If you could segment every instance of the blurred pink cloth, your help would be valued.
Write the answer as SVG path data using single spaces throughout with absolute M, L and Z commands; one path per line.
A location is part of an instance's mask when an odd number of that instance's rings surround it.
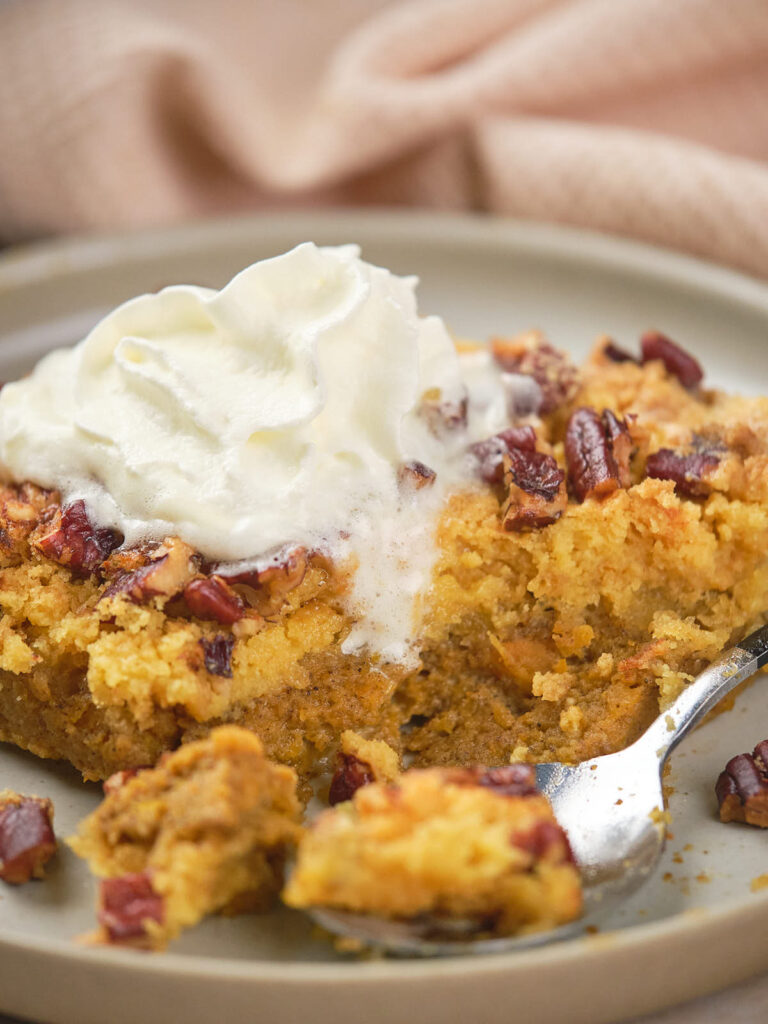
M 147 225 L 242 209 L 313 204 L 405 204 L 456 209 L 467 208 L 573 224 L 648 240 L 768 275 L 768 0 L 278 0 L 17 0 L 0 4 L 0 233 L 9 240 L 40 233 Z

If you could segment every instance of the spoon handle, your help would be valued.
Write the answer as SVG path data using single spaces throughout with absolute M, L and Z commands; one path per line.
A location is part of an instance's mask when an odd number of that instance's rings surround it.
M 637 742 L 636 746 L 651 747 L 662 766 L 672 750 L 689 731 L 732 689 L 768 664 L 768 625 L 764 625 L 733 647 L 725 651 L 686 688 L 666 711 L 662 713 Z

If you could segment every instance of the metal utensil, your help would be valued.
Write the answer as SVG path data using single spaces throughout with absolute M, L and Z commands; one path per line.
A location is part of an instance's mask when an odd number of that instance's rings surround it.
M 729 691 L 768 664 L 768 624 L 725 652 L 696 678 L 634 744 L 624 750 L 575 765 L 547 763 L 537 765 L 537 784 L 551 802 L 557 819 L 566 830 L 582 874 L 586 912 L 578 921 L 556 929 L 508 938 L 472 938 L 478 923 L 462 920 L 447 922 L 430 916 L 406 921 L 326 909 L 309 911 L 316 922 L 329 931 L 394 954 L 428 956 L 509 952 L 573 937 L 632 894 L 649 876 L 658 862 L 666 839 L 662 774 L 668 756 L 675 746 Z

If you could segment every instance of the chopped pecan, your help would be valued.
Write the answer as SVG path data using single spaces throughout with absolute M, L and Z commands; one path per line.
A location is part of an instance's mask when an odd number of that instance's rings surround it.
M 198 577 L 189 582 L 184 589 L 184 598 L 192 614 L 200 619 L 219 622 L 230 626 L 244 617 L 244 603 L 240 597 L 222 577 L 214 574 L 209 577 Z
M 502 512 L 502 523 L 504 530 L 517 532 L 546 527 L 561 517 L 567 505 L 567 495 L 564 483 L 565 475 L 552 456 L 541 452 L 516 449 L 511 449 L 503 459 L 505 483 L 508 487 L 508 496 Z
M 419 409 L 421 415 L 428 425 L 431 432 L 438 437 L 466 428 L 468 420 L 468 397 L 455 400 L 444 400 L 441 393 L 426 392 L 422 397 Z
M 118 572 L 103 593 L 103 599 L 124 593 L 133 603 L 142 603 L 154 597 L 162 597 L 169 598 L 181 592 L 199 569 L 200 558 L 192 547 L 178 538 L 168 538 L 162 543 L 142 552 L 147 562 L 129 571 Z
M 536 431 L 528 425 L 509 428 L 485 440 L 472 444 L 469 449 L 470 453 L 474 456 L 478 464 L 478 472 L 484 481 L 490 484 L 501 484 L 504 475 L 503 458 L 512 448 L 532 452 L 536 450 Z
M 667 448 L 663 448 L 649 455 L 646 464 L 646 475 L 656 479 L 673 480 L 676 492 L 683 496 L 692 498 L 708 496 L 711 491 L 711 486 L 707 478 L 710 472 L 719 465 L 719 458 L 710 452 L 694 452 L 683 454 Z
M 610 447 L 618 472 L 619 487 L 627 488 L 631 485 L 630 462 L 633 446 L 626 420 L 619 420 L 611 410 L 605 409 L 601 417 L 606 435 L 606 439 Z
M 40 527 L 33 536 L 33 543 L 47 558 L 69 568 L 74 572 L 89 574 L 99 567 L 109 554 L 123 542 L 123 536 L 118 531 L 108 528 L 97 528 L 91 523 L 83 500 L 77 500 L 54 514 L 50 522 Z
M 204 661 L 206 670 L 211 674 L 217 675 L 226 678 L 232 678 L 231 659 L 235 643 L 235 636 L 219 634 L 211 638 L 202 638 L 200 643 L 204 653 Z
M 306 548 L 299 546 L 282 548 L 261 568 L 232 573 L 224 566 L 217 567 L 218 576 L 231 586 L 238 588 L 238 592 L 246 597 L 249 604 L 258 609 L 261 614 L 270 614 L 278 610 L 283 605 L 288 594 L 302 583 L 309 565 L 309 553 Z
M 25 550 L 25 543 L 39 523 L 52 514 L 58 504 L 58 496 L 56 492 L 44 490 L 26 482 L 18 487 L 0 487 L 0 559 L 7 561 L 22 556 Z
M 636 364 L 640 361 L 633 355 L 614 343 L 612 339 L 608 338 L 602 346 L 602 354 L 610 361 L 616 363 L 622 363 L 631 362 Z
M 538 792 L 536 784 L 536 770 L 534 765 L 521 763 L 491 768 L 480 766 L 465 767 L 446 770 L 446 781 L 459 786 L 478 786 L 489 789 L 501 796 L 514 797 L 524 797 L 533 795 Z
M 436 477 L 436 472 L 418 460 L 413 460 L 400 466 L 398 470 L 398 482 L 401 487 L 405 487 L 413 490 L 420 490 L 434 484 Z
M 339 752 L 336 766 L 329 790 L 329 802 L 332 806 L 351 799 L 357 790 L 376 780 L 371 764 L 349 753 Z
M 657 331 L 648 331 L 643 334 L 641 340 L 642 360 L 643 364 L 653 360 L 658 360 L 662 361 L 668 373 L 678 378 L 682 386 L 686 388 L 692 388 L 700 383 L 704 375 L 701 367 L 697 360 L 669 338 Z
M 577 371 L 566 354 L 556 349 L 537 331 L 533 331 L 511 339 L 497 338 L 492 340 L 491 349 L 495 360 L 505 372 L 530 376 L 535 380 L 541 391 L 541 403 L 538 412 L 542 415 L 550 414 L 573 397 L 577 387 Z
M 157 551 L 161 546 L 161 541 L 147 541 L 130 547 L 123 547 L 113 552 L 102 564 L 100 568 L 100 575 L 106 580 L 111 580 L 119 576 L 123 576 L 149 565 L 154 558 Z
M 572 493 L 580 502 L 589 497 L 602 497 L 614 492 L 617 488 L 629 486 L 629 459 L 631 452 L 631 441 L 625 421 L 619 421 L 610 410 L 604 410 L 601 416 L 594 409 L 583 407 L 574 411 L 566 426 L 565 449 L 569 483 Z
M 764 740 L 756 746 L 752 754 L 745 753 L 736 756 L 729 761 L 717 781 L 715 789 L 719 805 L 720 820 L 724 822 L 735 821 L 768 828 L 768 740 Z
M 148 936 L 146 925 L 148 921 L 162 924 L 164 920 L 163 898 L 154 890 L 149 872 L 144 871 L 103 880 L 100 885 L 98 919 L 105 931 L 108 941 L 115 943 L 140 942 Z
M 529 854 L 535 862 L 543 860 L 553 863 L 575 863 L 575 858 L 567 835 L 561 826 L 554 822 L 548 821 L 540 821 L 527 830 L 514 832 L 510 838 L 511 844 Z
M 56 851 L 57 845 L 52 826 L 53 812 L 52 802 L 48 798 L 28 797 L 7 790 L 0 792 L 0 878 L 10 884 L 23 884 L 34 878 L 43 878 L 44 867 Z

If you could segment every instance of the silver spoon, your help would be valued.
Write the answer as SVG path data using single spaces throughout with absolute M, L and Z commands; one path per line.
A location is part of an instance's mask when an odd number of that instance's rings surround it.
M 427 916 L 410 920 L 397 920 L 328 909 L 316 909 L 309 911 L 316 922 L 329 931 L 397 955 L 432 956 L 510 952 L 573 937 L 632 894 L 647 879 L 660 858 L 666 834 L 661 776 L 666 760 L 676 745 L 730 690 L 768 664 L 768 624 L 722 654 L 687 687 L 667 711 L 658 717 L 642 736 L 625 750 L 574 765 L 547 763 L 537 765 L 537 785 L 550 800 L 559 823 L 565 828 L 582 874 L 585 902 L 584 915 L 578 921 L 552 930 L 506 938 L 471 938 L 478 930 L 477 921 L 457 920 L 451 922 Z

